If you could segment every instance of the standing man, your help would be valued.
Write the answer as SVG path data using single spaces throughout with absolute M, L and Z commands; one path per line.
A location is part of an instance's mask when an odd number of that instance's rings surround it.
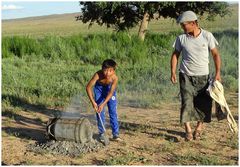
M 174 50 L 172 54 L 171 61 L 171 80 L 173 84 L 177 83 L 176 70 L 180 53 L 182 54 L 182 58 L 179 71 L 179 76 L 181 99 L 181 107 L 180 122 L 184 124 L 186 133 L 185 140 L 190 141 L 194 139 L 199 140 L 201 136 L 203 122 L 211 123 L 211 112 L 212 102 L 211 98 L 207 94 L 206 90 L 208 86 L 209 72 L 209 51 L 211 52 L 215 65 L 215 80 L 221 81 L 220 71 L 221 61 L 220 56 L 216 47 L 219 44 L 211 33 L 199 27 L 196 14 L 191 11 L 187 11 L 182 13 L 176 22 L 180 23 L 181 27 L 184 31 L 184 33 L 178 36 L 174 44 Z M 193 133 L 190 124 L 191 121 L 197 121 L 196 127 Z

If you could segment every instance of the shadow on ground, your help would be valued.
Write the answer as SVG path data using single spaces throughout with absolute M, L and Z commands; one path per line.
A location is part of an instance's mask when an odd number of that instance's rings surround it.
M 15 135 L 13 136 L 18 137 L 22 139 L 30 139 L 35 140 L 39 142 L 45 142 L 46 140 L 45 134 L 43 130 L 39 130 L 27 128 L 19 128 L 7 127 L 3 127 L 2 130 L 8 134 L 11 135 Z
M 169 130 L 152 126 L 153 125 L 148 125 L 133 123 L 120 121 L 120 128 L 127 131 L 137 131 L 149 135 L 153 138 L 160 137 L 164 138 L 166 140 L 173 142 L 179 142 L 179 137 L 184 138 L 185 134 L 186 133 L 174 130 Z
M 25 111 L 32 112 L 37 112 L 45 115 L 51 117 L 55 117 L 59 115 L 61 111 L 59 110 L 52 109 L 48 109 L 45 105 L 41 104 L 33 104 L 29 103 L 26 99 L 18 97 L 13 95 L 9 95 L 3 94 L 2 97 L 2 101 L 6 100 L 11 103 L 9 104 L 14 107 L 18 107 Z M 7 112 L 9 111 L 4 111 Z M 4 112 L 3 113 L 4 115 Z
M 32 139 L 41 142 L 46 139 L 45 134 L 45 130 L 46 122 L 43 121 L 39 118 L 29 118 L 19 114 L 15 111 L 10 109 L 6 109 L 2 112 L 2 116 L 8 118 L 15 120 L 15 121 L 19 126 L 23 125 L 27 128 L 19 127 L 11 127 L 6 123 L 2 129 L 5 132 L 10 135 L 14 135 L 16 137 L 26 139 Z M 31 104 L 24 99 L 11 95 L 2 95 L 2 100 L 6 100 L 9 101 L 11 106 L 21 108 L 21 110 L 31 113 L 34 115 L 37 113 L 40 113 L 47 116 L 48 117 L 56 117 L 62 111 L 52 109 L 48 109 L 46 106 L 42 105 Z M 31 128 L 28 124 L 33 125 L 39 126 L 42 128 L 37 129 Z

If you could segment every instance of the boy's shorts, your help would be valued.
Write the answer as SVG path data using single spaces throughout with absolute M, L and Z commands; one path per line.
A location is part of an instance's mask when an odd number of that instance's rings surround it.
M 208 88 L 209 82 L 208 84 L 209 75 L 197 76 L 189 76 L 185 74 L 180 72 L 179 74 L 180 90 L 182 105 L 181 104 L 180 122 L 182 123 L 194 121 L 200 121 L 207 122 L 207 123 L 211 122 L 211 116 L 212 100 L 210 96 L 208 95 L 206 89 Z

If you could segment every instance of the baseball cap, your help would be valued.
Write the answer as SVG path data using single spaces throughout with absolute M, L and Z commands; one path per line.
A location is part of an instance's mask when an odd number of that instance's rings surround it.
M 183 12 L 179 17 L 178 16 L 177 23 L 182 23 L 190 21 L 194 21 L 198 19 L 197 18 L 196 14 L 192 11 L 187 11 Z

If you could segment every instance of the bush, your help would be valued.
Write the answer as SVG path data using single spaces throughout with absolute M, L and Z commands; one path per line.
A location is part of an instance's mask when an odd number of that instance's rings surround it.
M 2 44 L 3 51 L 2 72 L 2 92 L 7 95 L 11 95 L 29 100 L 29 102 L 50 105 L 62 105 L 67 104 L 72 96 L 80 92 L 86 97 L 85 86 L 95 72 L 100 69 L 103 60 L 109 58 L 115 59 L 118 64 L 116 72 L 119 77 L 118 92 L 120 103 L 133 104 L 138 107 L 157 107 L 162 102 L 178 100 L 178 95 L 179 89 L 178 85 L 172 85 L 170 81 L 170 61 L 172 50 L 172 45 L 176 37 L 179 32 L 172 32 L 168 34 L 154 34 L 148 33 L 144 42 L 138 39 L 137 35 L 131 35 L 124 33 L 81 35 L 76 35 L 67 37 L 49 36 L 40 39 L 36 39 L 28 37 L 3 37 Z M 238 38 L 236 33 L 226 33 L 216 32 L 216 37 L 219 42 L 222 61 L 222 74 L 225 90 L 238 91 Z M 215 68 L 211 58 L 210 68 L 212 73 Z

